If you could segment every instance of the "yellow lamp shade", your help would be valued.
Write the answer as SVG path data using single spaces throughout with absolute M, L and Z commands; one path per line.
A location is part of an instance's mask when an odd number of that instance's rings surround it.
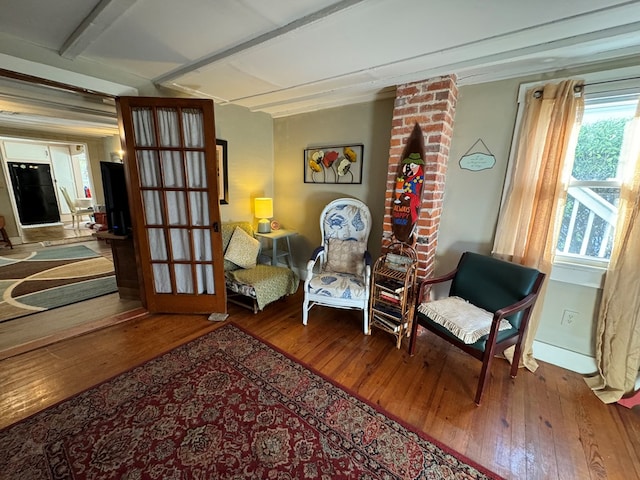
M 273 217 L 273 202 L 272 198 L 258 197 L 260 198 L 255 198 L 254 204 L 255 210 L 255 216 L 259 219 L 258 226 L 258 233 L 267 233 L 271 231 L 270 225 L 269 218 Z

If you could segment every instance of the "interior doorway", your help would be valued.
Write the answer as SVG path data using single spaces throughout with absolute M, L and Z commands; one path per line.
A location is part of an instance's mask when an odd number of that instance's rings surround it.
M 15 221 L 19 235 L 23 243 L 63 241 L 69 239 L 92 236 L 94 219 L 90 212 L 74 225 L 71 209 L 78 205 L 96 210 L 99 208 L 93 194 L 94 184 L 88 150 L 85 144 L 3 137 L 0 141 L 0 152 L 8 199 Z M 67 201 L 62 193 L 62 188 L 67 189 L 71 202 Z

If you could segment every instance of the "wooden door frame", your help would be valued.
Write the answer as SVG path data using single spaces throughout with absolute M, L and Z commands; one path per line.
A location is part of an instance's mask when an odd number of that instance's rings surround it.
M 116 102 L 121 141 L 124 152 L 125 173 L 130 210 L 136 259 L 141 275 L 141 295 L 146 308 L 151 312 L 184 313 L 210 313 L 214 311 L 226 312 L 226 291 L 224 277 L 222 243 L 217 181 L 217 175 L 215 124 L 213 101 L 207 99 L 152 97 L 119 97 Z M 142 220 L 144 216 L 143 205 L 139 189 L 135 187 L 141 184 L 137 167 L 133 164 L 135 157 L 134 138 L 127 138 L 124 131 L 133 131 L 132 118 L 122 114 L 123 107 L 166 107 L 169 102 L 174 108 L 189 108 L 210 104 L 210 108 L 202 108 L 204 127 L 212 126 L 210 135 L 205 135 L 204 153 L 207 159 L 213 158 L 215 161 L 208 161 L 206 167 L 208 183 L 209 227 L 211 231 L 212 263 L 214 274 L 214 283 L 217 297 L 216 308 L 210 305 L 203 309 L 191 300 L 192 295 L 178 294 L 153 294 L 153 284 L 146 284 L 153 279 L 152 264 L 143 259 L 142 252 L 150 252 L 150 247 Z M 166 205 L 163 206 L 165 218 L 167 218 Z M 159 297 L 163 295 L 171 296 L 171 299 Z M 159 145 L 157 150 L 164 150 Z M 171 286 L 175 291 L 175 283 Z

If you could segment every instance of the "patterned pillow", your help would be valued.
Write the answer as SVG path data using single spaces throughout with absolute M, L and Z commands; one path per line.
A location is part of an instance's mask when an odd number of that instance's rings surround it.
M 333 272 L 344 273 L 349 273 L 362 275 L 363 255 L 366 249 L 365 243 L 352 240 L 342 240 L 330 238 L 328 243 L 329 247 L 326 269 Z
M 224 255 L 224 259 L 229 261 L 237 265 L 242 268 L 252 268 L 256 266 L 257 262 L 257 257 L 260 250 L 260 242 L 248 234 L 241 227 L 236 227 Z

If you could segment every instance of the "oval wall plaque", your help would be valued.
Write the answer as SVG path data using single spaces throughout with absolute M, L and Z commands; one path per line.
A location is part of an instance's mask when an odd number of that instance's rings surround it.
M 461 168 L 473 171 L 479 171 L 493 168 L 496 162 L 495 156 L 488 154 L 479 152 L 465 155 L 461 158 L 459 163 Z

